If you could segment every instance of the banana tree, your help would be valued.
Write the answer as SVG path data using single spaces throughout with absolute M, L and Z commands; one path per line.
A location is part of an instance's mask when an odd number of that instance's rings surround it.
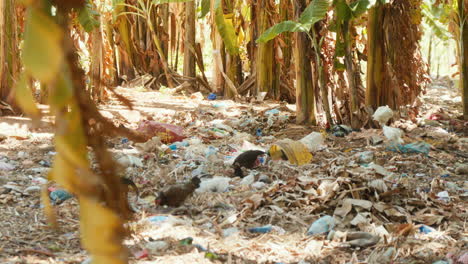
M 13 99 L 9 96 L 12 91 L 11 87 L 13 87 L 20 71 L 21 66 L 19 56 L 19 36 L 17 19 L 19 18 L 15 15 L 16 1 L 14 0 L 2 0 L 0 3 L 0 74 L 0 116 L 2 113 L 2 108 L 6 109 L 10 108 L 13 111 L 8 105 L 2 106 L 2 101 L 6 101 L 6 103 L 13 105 Z
M 169 87 L 173 88 L 174 86 L 173 78 L 166 58 L 160 38 L 157 33 L 155 26 L 153 22 L 154 20 L 153 13 L 156 6 L 163 4 L 188 2 L 194 0 L 153 0 L 151 1 L 137 0 L 137 5 L 132 5 L 124 3 L 119 3 L 118 5 L 126 7 L 133 11 L 128 11 L 120 12 L 119 16 L 129 15 L 133 15 L 142 18 L 146 23 L 150 32 L 152 40 L 156 48 L 157 53 L 161 62 L 166 79 Z
M 460 38 L 458 39 L 459 43 L 459 54 L 460 76 L 460 87 L 462 91 L 463 109 L 463 114 L 464 120 L 468 120 L 468 1 L 464 0 L 458 0 L 458 10 Z
M 315 98 L 310 81 L 311 73 L 305 72 L 303 67 L 307 67 L 306 62 L 307 58 L 304 58 L 304 52 L 308 47 L 303 46 L 304 40 L 301 36 L 301 32 L 308 36 L 309 41 L 312 41 L 312 47 L 315 51 L 315 66 L 318 73 L 318 82 L 322 96 L 322 100 L 328 125 L 333 123 L 331 116 L 328 99 L 328 95 L 324 73 L 323 62 L 320 56 L 320 48 L 322 39 L 317 36 L 314 27 L 315 24 L 324 18 L 331 4 L 329 0 L 314 0 L 300 13 L 305 5 L 305 1 L 297 0 L 294 2 L 297 21 L 288 20 L 277 24 L 265 31 L 256 41 L 260 43 L 264 43 L 276 37 L 283 32 L 296 32 L 296 35 L 299 40 L 295 48 L 296 73 L 297 83 L 296 101 L 297 109 L 297 123 L 315 123 L 314 107 L 315 103 Z
M 338 36 L 336 44 L 336 57 L 344 57 L 345 66 L 348 79 L 348 84 L 350 91 L 350 110 L 351 126 L 356 129 L 362 125 L 359 120 L 360 107 L 359 92 L 360 87 L 362 87 L 360 75 L 360 71 L 356 71 L 355 61 L 353 55 L 353 42 L 350 37 L 350 32 L 353 26 L 353 20 L 360 17 L 363 14 L 373 5 L 374 5 L 376 0 L 359 0 L 348 4 L 346 0 L 334 0 L 335 19 L 334 22 L 337 30 Z

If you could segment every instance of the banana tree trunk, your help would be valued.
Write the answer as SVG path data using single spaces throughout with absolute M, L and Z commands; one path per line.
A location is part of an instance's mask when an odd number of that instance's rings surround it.
M 468 1 L 464 0 L 458 0 L 459 12 L 461 24 L 460 31 L 460 37 L 461 35 L 460 44 L 460 84 L 462 92 L 463 108 L 463 114 L 464 120 L 468 120 Z
M 376 4 L 369 12 L 367 29 L 368 33 L 368 43 L 367 80 L 367 87 L 365 100 L 367 105 L 375 109 L 384 102 L 383 98 L 384 77 L 385 73 L 384 68 L 384 45 L 383 16 L 384 6 L 378 0 Z
M 16 110 L 20 110 L 15 107 L 14 101 L 10 94 L 20 71 L 19 47 L 17 17 L 15 12 L 16 2 L 15 0 L 0 0 L 0 100 L 4 101 L 11 105 Z
M 130 30 L 129 23 L 125 15 L 119 15 L 122 13 L 127 11 L 125 6 L 119 5 L 114 6 L 114 10 L 116 18 L 116 30 L 118 33 L 118 40 L 116 44 L 120 47 L 115 51 L 117 52 L 116 57 L 120 60 L 115 64 L 118 64 L 118 75 L 121 76 L 125 75 L 127 78 L 129 80 L 134 78 L 133 63 L 133 53 L 134 49 L 132 48 L 130 34 Z
M 213 77 L 214 92 L 220 95 L 224 94 L 225 83 L 224 78 L 222 74 L 225 68 L 225 62 L 224 60 L 225 56 L 224 45 L 221 36 L 218 31 L 215 20 L 215 15 L 211 15 L 211 37 L 213 48 Z M 215 1 L 210 1 L 210 13 L 214 14 L 215 12 L 214 4 L 215 6 Z
M 361 125 L 357 116 L 359 114 L 358 89 L 358 85 L 356 82 L 356 74 L 355 67 L 353 59 L 351 43 L 350 38 L 350 20 L 345 20 L 342 27 L 342 33 L 344 41 L 345 55 L 345 63 L 348 80 L 350 91 L 350 106 L 351 114 L 350 112 L 351 124 L 352 128 L 359 128 Z
M 306 33 L 295 32 L 296 39 L 293 52 L 294 52 L 296 79 L 296 109 L 297 113 L 296 122 L 299 124 L 316 124 L 315 109 L 315 102 L 314 91 L 312 85 L 311 55 L 311 43 Z M 297 20 L 307 5 L 305 0 L 294 0 L 294 15 Z
M 185 3 L 185 14 L 186 18 L 185 23 L 185 32 L 184 55 L 184 75 L 190 77 L 196 77 L 196 67 L 195 60 L 196 60 L 194 52 L 195 50 L 195 34 L 196 36 L 195 27 L 195 5 L 194 1 L 190 1 Z
M 322 103 L 326 118 L 326 122 L 330 127 L 333 123 L 333 120 L 332 120 L 329 101 L 328 94 L 328 88 L 326 85 L 325 74 L 325 70 L 321 56 L 321 50 L 319 38 L 320 36 L 312 26 L 312 42 L 314 48 L 315 60 L 315 64 L 316 70 L 318 74 L 318 83 L 320 91 L 322 98 Z
M 275 70 L 276 66 L 275 59 L 274 42 L 275 41 L 271 40 L 265 43 L 259 43 L 258 46 L 256 61 L 256 69 L 257 76 L 256 85 L 256 95 L 262 92 L 266 92 L 272 95 L 279 94 L 278 90 L 279 86 L 276 81 L 278 77 Z M 271 7 L 269 0 L 259 0 L 256 7 L 257 7 L 256 11 L 258 16 L 257 18 L 258 26 L 258 31 L 263 33 L 270 27 L 272 26 L 270 22 L 270 17 L 272 12 L 275 12 L 274 7 Z
M 101 101 L 102 99 L 103 85 L 102 87 L 103 71 L 103 42 L 102 38 L 101 25 L 99 27 L 93 30 L 90 35 L 91 39 L 91 62 L 90 67 L 91 91 L 92 98 L 97 101 Z

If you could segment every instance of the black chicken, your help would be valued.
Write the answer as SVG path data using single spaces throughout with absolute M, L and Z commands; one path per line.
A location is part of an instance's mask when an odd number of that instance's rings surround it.
M 244 177 L 243 173 L 242 168 L 252 169 L 260 165 L 259 156 L 267 154 L 263 151 L 257 150 L 249 150 L 239 155 L 234 161 L 233 165 L 235 172 L 234 170 L 234 175 L 242 178 Z

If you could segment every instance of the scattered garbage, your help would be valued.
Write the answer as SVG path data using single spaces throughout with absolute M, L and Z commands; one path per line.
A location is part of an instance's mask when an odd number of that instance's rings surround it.
M 161 240 L 155 240 L 157 241 L 152 241 L 148 242 L 145 246 L 147 250 L 148 248 L 149 253 L 153 254 L 160 253 L 168 249 L 169 248 L 169 244 L 165 241 Z
M 24 191 L 24 193 L 30 194 L 39 193 L 40 193 L 41 189 L 41 187 L 39 186 L 29 186 L 31 187 L 27 187 Z
M 428 234 L 436 230 L 430 227 L 425 225 L 421 225 L 419 228 L 420 232 L 426 234 Z
M 438 260 L 440 261 L 433 262 L 433 264 L 449 264 L 449 262 L 442 260 Z
M 232 178 L 224 177 L 215 177 L 211 179 L 202 180 L 201 184 L 200 182 L 200 187 L 195 191 L 199 193 L 208 192 L 225 192 L 228 190 L 231 179 Z
M 124 155 L 117 160 L 118 163 L 125 167 L 129 167 L 134 166 L 139 167 L 143 167 L 142 159 L 131 155 Z
M 344 125 L 334 125 L 331 130 L 332 134 L 337 137 L 344 137 L 352 132 L 352 128 L 348 126 Z
M 310 152 L 314 152 L 320 149 L 324 144 L 324 138 L 322 134 L 317 132 L 313 132 L 311 133 L 300 140 L 300 142 L 304 144 L 308 149 Z
M 440 200 L 445 202 L 449 202 L 450 201 L 450 197 L 448 192 L 447 191 L 443 191 L 436 194 L 438 195 L 436 195 L 439 199 Z
M 274 145 L 270 146 L 269 153 L 273 160 L 277 160 L 284 159 L 288 160 L 291 164 L 298 165 L 303 165 L 309 163 L 312 159 L 312 155 L 304 144 L 298 141 L 294 141 L 289 139 L 284 139 L 279 141 Z
M 375 136 L 371 136 L 371 144 L 374 145 L 374 146 L 379 144 L 383 142 L 383 139 L 379 136 L 373 135 Z
M 0 161 L 0 171 L 2 170 L 6 171 L 10 171 L 15 169 L 17 167 L 13 165 L 2 161 Z
M 377 121 L 382 126 L 386 125 L 386 124 L 393 116 L 393 112 L 391 108 L 387 106 L 381 106 L 377 108 L 373 115 L 373 120 Z
M 249 228 L 248 231 L 252 233 L 268 233 L 272 231 L 272 225 L 265 225 L 267 226 L 257 227 Z
M 375 245 L 379 242 L 380 238 L 381 237 L 365 232 L 352 232 L 347 234 L 347 241 L 350 246 L 357 247 L 367 247 Z
M 55 204 L 59 204 L 73 197 L 72 196 L 72 195 L 66 191 L 61 189 L 57 189 L 59 190 L 55 190 L 50 193 L 50 198 L 54 203 Z
M 404 135 L 403 131 L 400 129 L 387 126 L 384 125 L 383 128 L 383 132 L 385 137 L 389 140 L 391 144 L 400 144 L 404 143 L 403 139 L 402 138 Z
M 138 126 L 137 131 L 143 134 L 148 140 L 151 139 L 156 135 L 163 143 L 168 144 L 183 140 L 187 137 L 184 134 L 184 130 L 182 127 L 170 124 L 155 122 L 157 121 L 145 120 L 140 122 Z
M 162 144 L 162 143 L 159 137 L 155 136 L 149 140 L 143 143 L 136 143 L 135 146 L 137 149 L 145 153 L 152 152 L 157 152 L 160 148 Z
M 312 224 L 308 230 L 306 235 L 314 235 L 318 234 L 327 233 L 334 228 L 335 224 L 335 220 L 332 216 L 326 215 L 313 222 Z
M 168 220 L 168 216 L 152 216 L 148 218 L 147 219 L 147 220 L 153 223 L 160 223 Z
M 192 94 L 191 94 L 190 98 L 192 99 L 203 100 L 204 98 L 203 94 L 200 92 L 196 92 Z
M 216 100 L 217 99 L 217 95 L 214 93 L 210 93 L 207 98 L 209 100 Z
M 129 139 L 127 138 L 122 138 L 121 141 L 122 144 L 127 144 L 129 141 Z
M 272 115 L 276 115 L 280 114 L 280 111 L 277 109 L 272 109 L 267 111 L 266 110 L 265 115 L 268 116 Z
M 168 146 L 171 150 L 176 150 L 182 148 L 180 147 L 185 147 L 189 146 L 189 143 L 187 141 L 183 141 L 181 142 L 176 142 Z
M 239 233 L 239 229 L 235 227 L 231 227 L 231 228 L 224 229 L 223 232 L 223 237 L 228 237 L 234 234 Z
M 372 151 L 363 151 L 365 152 L 358 153 L 359 161 L 361 163 L 369 163 L 373 161 L 374 159 L 374 152 Z
M 387 146 L 387 150 L 395 152 L 411 154 L 412 153 L 419 153 L 423 154 L 428 155 L 431 147 L 431 145 L 424 142 L 414 142 L 416 143 L 405 144 L 407 145 L 395 144 Z
M 143 249 L 143 250 L 138 251 L 134 253 L 134 257 L 138 260 L 144 259 L 149 257 L 149 251 L 147 249 Z
M 39 164 L 44 167 L 51 167 L 51 163 L 48 161 L 42 160 L 38 162 L 40 163 Z
M 279 234 L 284 234 L 287 232 L 282 228 L 277 226 L 271 225 L 265 225 L 265 226 L 249 228 L 248 231 L 252 233 L 259 233 L 263 234 L 275 231 Z

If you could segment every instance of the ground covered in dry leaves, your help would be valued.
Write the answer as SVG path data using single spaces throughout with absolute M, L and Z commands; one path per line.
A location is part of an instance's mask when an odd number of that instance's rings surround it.
M 117 102 L 102 105 L 102 112 L 117 123 L 135 129 L 139 122 L 147 118 L 182 126 L 190 144 L 177 146 L 176 151 L 169 151 L 157 144 L 138 145 L 124 138 L 111 139 L 108 146 L 125 169 L 123 174 L 136 182 L 140 189 L 140 198 L 130 195 L 131 205 L 139 211 L 130 226 L 134 233 L 126 242 L 131 251 L 131 263 L 437 263 L 468 263 L 467 210 L 468 185 L 467 176 L 468 151 L 467 124 L 456 120 L 461 108 L 460 96 L 442 82 L 434 84 L 422 98 L 423 108 L 416 123 L 396 120 L 391 126 L 404 129 L 404 143 L 425 142 L 431 145 L 429 154 L 396 153 L 390 150 L 381 129 L 370 129 L 353 132 L 343 138 L 326 133 L 325 142 L 313 154 L 312 163 L 296 167 L 285 161 L 267 161 L 243 179 L 233 177 L 228 163 L 239 151 L 255 147 L 265 149 L 283 138 L 298 140 L 319 128 L 294 125 L 294 107 L 270 103 L 235 103 L 231 101 L 198 99 L 187 96 L 149 91 L 139 88 L 119 88 L 119 92 L 135 100 L 136 110 L 130 111 Z M 60 224 L 60 231 L 49 229 L 41 208 L 39 187 L 44 181 L 54 155 L 50 121 L 43 121 L 40 128 L 32 129 L 29 120 L 23 118 L 1 117 L 0 122 L 0 263 L 86 263 L 88 256 L 79 243 L 79 224 L 76 199 L 71 198 L 55 206 Z M 204 185 L 178 209 L 156 208 L 154 201 L 156 192 L 166 185 L 187 180 L 193 176 L 202 176 Z M 306 235 L 309 228 L 318 218 L 333 218 L 333 224 L 325 234 Z

